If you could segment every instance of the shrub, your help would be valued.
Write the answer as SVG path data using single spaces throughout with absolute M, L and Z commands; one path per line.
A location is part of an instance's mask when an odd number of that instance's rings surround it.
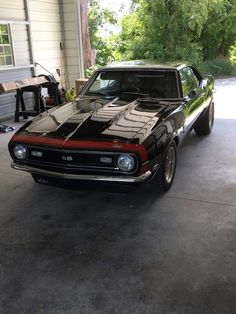
M 236 62 L 228 60 L 229 59 L 214 59 L 216 60 L 209 61 L 205 61 L 199 62 L 198 67 L 201 71 L 203 73 L 208 74 L 208 73 L 213 75 L 215 77 L 235 76 L 236 76 Z

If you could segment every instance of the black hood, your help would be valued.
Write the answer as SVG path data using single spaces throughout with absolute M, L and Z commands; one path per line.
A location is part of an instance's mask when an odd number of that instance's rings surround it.
M 36 118 L 26 129 L 27 134 L 32 134 L 47 137 L 70 139 L 87 140 L 100 140 L 111 141 L 115 139 L 121 140 L 127 142 L 140 142 L 158 122 L 168 106 L 168 102 L 160 102 L 150 99 L 140 99 L 132 100 L 118 98 L 106 99 L 87 97 L 82 97 L 72 103 L 69 103 L 60 107 L 44 113 Z M 172 105 L 174 110 L 176 107 Z

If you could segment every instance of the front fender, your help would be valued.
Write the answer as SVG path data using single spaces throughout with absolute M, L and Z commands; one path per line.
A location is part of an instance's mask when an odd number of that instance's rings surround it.
M 180 142 L 181 142 L 184 135 L 184 130 L 183 126 L 184 118 L 183 114 L 181 114 L 181 121 L 177 121 L 175 116 L 170 117 L 164 121 L 155 130 L 147 139 L 144 144 L 148 153 L 148 157 L 149 161 L 148 166 L 148 170 L 154 171 L 158 170 L 167 150 L 171 144 L 173 140 L 176 142 L 176 146 L 178 147 Z

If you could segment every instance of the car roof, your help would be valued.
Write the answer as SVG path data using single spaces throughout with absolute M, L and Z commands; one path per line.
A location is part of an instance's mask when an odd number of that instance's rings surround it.
M 98 70 L 104 70 L 121 69 L 125 70 L 126 69 L 150 69 L 169 70 L 180 70 L 180 68 L 182 68 L 186 66 L 186 64 L 175 62 L 177 63 L 172 62 L 164 63 L 160 63 L 156 60 L 136 60 L 132 61 L 128 61 L 116 62 L 103 67 Z

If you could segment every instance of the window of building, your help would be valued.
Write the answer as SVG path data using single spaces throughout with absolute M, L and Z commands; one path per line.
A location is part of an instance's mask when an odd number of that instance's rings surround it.
M 8 25 L 9 24 L 0 24 L 0 67 L 9 66 L 14 65 L 11 40 L 10 29 Z

